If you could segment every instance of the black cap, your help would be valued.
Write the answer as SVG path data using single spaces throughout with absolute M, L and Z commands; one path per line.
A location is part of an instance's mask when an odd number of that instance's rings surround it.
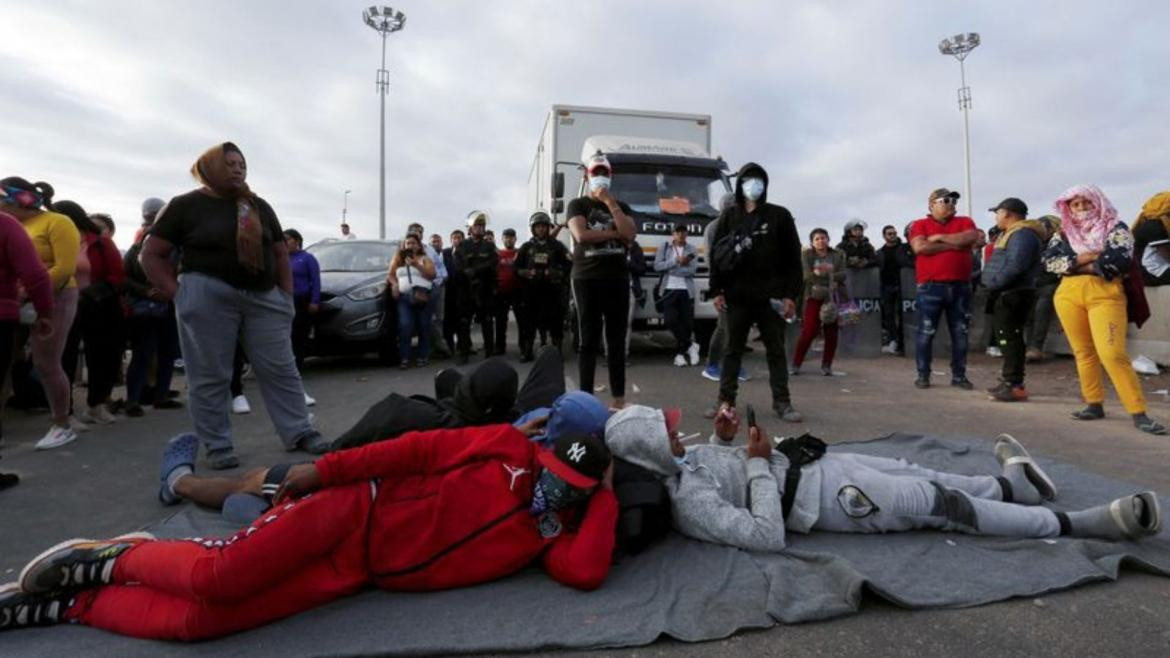
M 992 213 L 1002 209 L 1025 218 L 1028 213 L 1028 207 L 1023 201 L 1017 198 L 1011 197 L 1003 200 L 996 206 L 988 210 Z
M 512 228 L 507 228 L 502 232 L 503 236 L 514 236 L 516 235 L 516 231 Z
M 539 454 L 539 460 L 550 471 L 573 486 L 584 489 L 596 486 L 600 481 L 611 461 L 611 454 L 603 441 L 588 435 L 566 435 L 557 440 L 552 450 L 544 451 Z

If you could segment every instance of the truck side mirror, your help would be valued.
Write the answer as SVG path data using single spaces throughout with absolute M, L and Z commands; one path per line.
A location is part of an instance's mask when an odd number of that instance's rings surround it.
M 554 214 L 559 214 L 564 212 L 564 201 L 558 198 L 553 202 L 552 206 L 552 210 Z
M 552 177 L 552 195 L 554 199 L 560 199 L 564 197 L 565 178 L 563 172 L 555 172 Z M 559 209 L 554 209 L 554 212 L 559 212 Z

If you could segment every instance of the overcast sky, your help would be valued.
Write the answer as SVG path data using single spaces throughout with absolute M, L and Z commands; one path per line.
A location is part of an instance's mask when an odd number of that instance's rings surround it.
M 1064 188 L 1083 181 L 1100 184 L 1128 220 L 1148 196 L 1170 186 L 1170 38 L 1170 4 L 1163 2 L 768 2 L 433 0 L 395 5 L 409 16 L 405 30 L 391 37 L 389 117 L 389 235 L 398 236 L 414 219 L 445 235 L 474 207 L 491 210 L 495 227 L 522 226 L 528 214 L 525 195 L 528 172 L 545 115 L 554 103 L 712 114 L 714 150 L 735 168 L 749 159 L 762 163 L 772 176 L 769 199 L 791 208 L 803 231 L 821 224 L 836 234 L 850 216 L 868 221 L 871 237 L 882 223 L 902 224 L 924 212 L 928 192 L 935 187 L 963 188 L 962 119 L 957 107 L 958 64 L 936 50 L 942 36 L 977 30 L 984 41 L 967 62 L 974 103 L 971 116 L 975 218 L 982 227 L 992 223 L 984 209 L 1006 196 L 1020 196 L 1041 215 Z M 234 140 L 248 157 L 250 185 L 274 206 L 284 226 L 299 228 L 309 241 L 337 235 L 344 189 L 351 189 L 348 220 L 359 237 L 376 237 L 378 208 L 378 36 L 361 22 L 362 2 L 292 0 L 90 2 L 0 0 L 0 174 L 50 181 L 63 197 L 116 216 L 120 246 L 128 246 L 145 196 L 170 197 L 194 187 L 187 169 L 206 146 Z

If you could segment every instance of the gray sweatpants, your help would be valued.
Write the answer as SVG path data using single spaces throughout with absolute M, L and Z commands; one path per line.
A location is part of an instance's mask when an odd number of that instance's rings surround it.
M 1015 537 L 1051 537 L 1059 535 L 1060 525 L 1055 513 L 1041 506 L 1028 506 L 1003 502 L 1000 484 L 994 476 L 968 476 L 934 471 L 902 460 L 844 453 L 829 453 L 816 462 L 822 472 L 820 512 L 813 529 L 841 532 L 878 533 L 925 529 L 958 531 L 970 534 Z
M 305 402 L 303 385 L 295 364 L 291 343 L 291 326 L 295 311 L 292 297 L 276 287 L 262 293 L 238 289 L 217 278 L 197 273 L 185 273 L 179 276 L 180 286 L 175 299 L 179 336 L 188 384 L 190 412 L 196 434 L 209 451 L 232 449 L 229 409 L 229 389 L 234 351 L 238 339 L 254 368 L 268 413 L 282 442 L 290 450 L 299 439 L 312 431 Z

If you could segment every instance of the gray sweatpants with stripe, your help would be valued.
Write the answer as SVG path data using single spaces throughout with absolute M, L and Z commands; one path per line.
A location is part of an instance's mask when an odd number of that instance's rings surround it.
M 217 278 L 197 273 L 185 273 L 179 276 L 179 289 L 175 299 L 179 336 L 188 384 L 189 408 L 196 434 L 209 452 L 232 448 L 229 408 L 229 388 L 236 341 L 241 343 L 256 373 L 265 406 L 280 439 L 287 449 L 293 448 L 299 439 L 313 431 L 309 421 L 303 384 L 295 363 L 291 342 L 291 326 L 295 311 L 292 297 L 277 287 L 261 292 L 238 289 Z
M 935 471 L 902 460 L 847 453 L 828 453 L 815 463 L 822 471 L 819 517 L 812 528 L 826 531 L 869 533 L 897 532 L 918 529 L 937 529 L 971 534 L 1016 537 L 1051 537 L 1059 535 L 1060 525 L 1055 513 L 1047 508 L 1003 502 L 1001 486 L 995 476 L 968 476 Z

